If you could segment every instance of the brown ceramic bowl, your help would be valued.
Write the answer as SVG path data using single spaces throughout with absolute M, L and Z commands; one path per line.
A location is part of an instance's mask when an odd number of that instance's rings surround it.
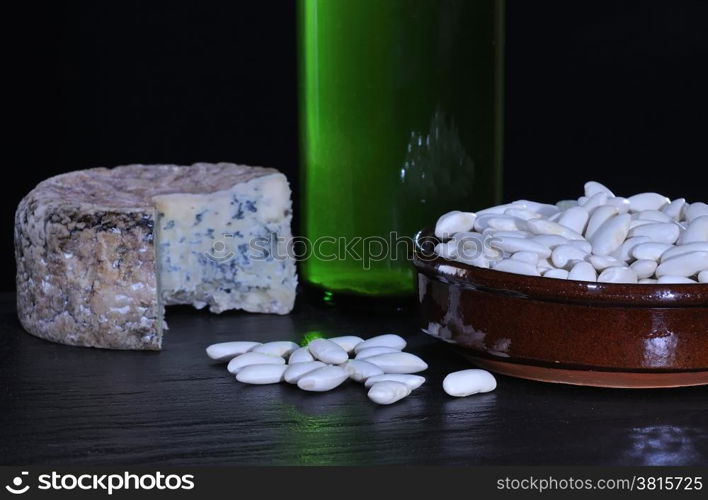
M 418 274 L 418 289 L 423 331 L 442 340 L 455 344 L 477 365 L 498 373 L 529 379 L 569 384 L 627 388 L 671 387 L 708 384 L 708 284 L 639 285 L 595 283 L 520 275 L 476 267 L 434 256 L 431 251 L 436 241 L 430 230 L 423 230 L 416 235 L 414 261 Z

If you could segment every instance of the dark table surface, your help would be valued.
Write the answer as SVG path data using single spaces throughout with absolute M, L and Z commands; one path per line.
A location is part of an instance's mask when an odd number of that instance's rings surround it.
M 168 309 L 169 327 L 162 352 L 128 352 L 69 347 L 46 342 L 24 333 L 15 317 L 14 294 L 0 294 L 0 464 L 163 464 L 168 465 L 221 464 L 295 465 L 300 464 L 504 464 L 705 465 L 708 461 L 708 387 L 654 390 L 619 390 L 564 386 L 499 377 L 496 392 L 459 399 L 446 396 L 440 387 L 446 372 L 469 366 L 449 347 L 418 332 L 414 313 L 367 313 L 309 306 L 301 299 L 295 312 L 288 316 L 230 313 L 219 315 L 184 308 Z M 362 385 L 350 381 L 330 393 L 305 393 L 290 385 L 248 386 L 238 383 L 221 365 L 211 362 L 203 351 L 208 344 L 230 340 L 299 340 L 313 332 L 331 336 L 349 334 L 365 336 L 394 331 L 409 339 L 410 350 L 428 361 L 427 383 L 400 403 L 382 408 L 368 401 Z

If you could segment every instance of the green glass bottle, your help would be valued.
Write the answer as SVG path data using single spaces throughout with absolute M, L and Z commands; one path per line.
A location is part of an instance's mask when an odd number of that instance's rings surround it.
M 310 253 L 301 266 L 302 281 L 327 293 L 385 297 L 411 294 L 415 288 L 412 269 L 403 238 L 410 238 L 419 228 L 432 225 L 440 214 L 450 210 L 473 210 L 496 203 L 500 196 L 502 136 L 503 1 L 490 0 L 300 0 L 300 96 L 302 229 L 310 245 Z

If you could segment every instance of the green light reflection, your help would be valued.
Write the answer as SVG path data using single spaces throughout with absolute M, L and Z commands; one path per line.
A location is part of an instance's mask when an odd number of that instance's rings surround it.
M 325 338 L 327 337 L 322 331 L 312 330 L 305 333 L 298 344 L 303 347 L 308 345 L 311 341 L 320 338 Z

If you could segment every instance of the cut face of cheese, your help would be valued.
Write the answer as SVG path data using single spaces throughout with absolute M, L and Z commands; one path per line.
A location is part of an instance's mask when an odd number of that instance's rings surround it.
M 291 236 L 291 210 L 290 191 L 286 178 L 274 169 L 226 164 L 197 164 L 189 167 L 162 165 L 90 169 L 61 175 L 42 182 L 21 201 L 16 214 L 15 233 L 18 315 L 26 331 L 45 339 L 73 345 L 126 349 L 160 349 L 165 304 L 189 304 L 218 313 L 235 308 L 253 312 L 287 314 L 294 304 L 297 281 L 294 260 L 286 252 Z
M 252 312 L 285 314 L 292 309 L 293 272 L 291 259 L 284 258 L 283 235 L 290 234 L 290 219 L 282 215 L 290 212 L 290 195 L 283 174 L 271 174 L 236 185 L 230 189 L 211 194 L 171 194 L 154 197 L 155 205 L 158 211 L 157 238 L 161 288 L 166 304 L 191 304 L 198 308 L 208 305 L 211 311 L 217 313 L 237 308 Z

